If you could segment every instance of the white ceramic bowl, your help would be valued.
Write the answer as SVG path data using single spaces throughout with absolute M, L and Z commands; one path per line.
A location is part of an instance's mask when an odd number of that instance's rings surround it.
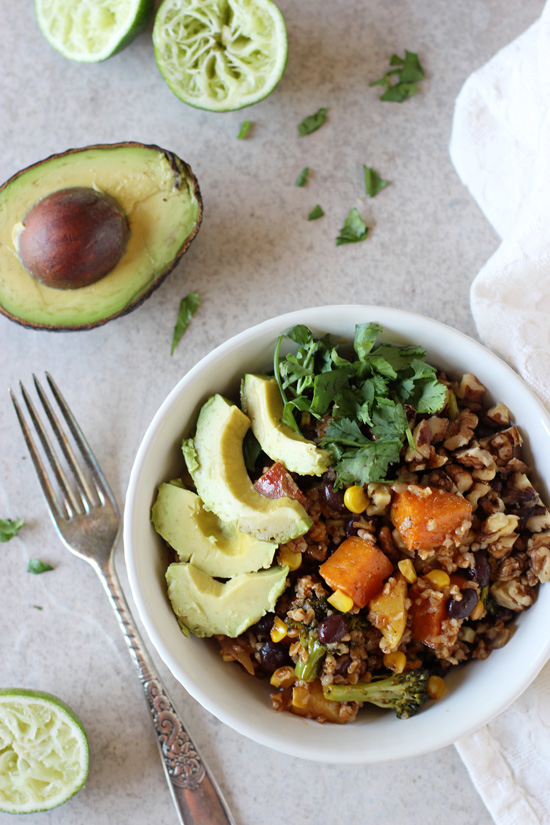
M 493 399 L 503 401 L 510 409 L 525 438 L 528 461 L 533 457 L 543 498 L 550 487 L 550 419 L 544 408 L 512 369 L 473 339 L 436 321 L 400 310 L 371 306 L 334 306 L 304 309 L 271 319 L 235 336 L 208 355 L 181 379 L 162 405 L 144 437 L 131 474 L 125 513 L 125 554 L 133 596 L 152 643 L 175 677 L 201 705 L 234 729 L 258 742 L 294 756 L 331 763 L 370 763 L 424 754 L 449 744 L 482 726 L 505 708 L 529 685 L 550 655 L 550 584 L 542 587 L 537 602 L 519 618 L 516 631 L 508 645 L 492 653 L 489 659 L 453 669 L 447 678 L 448 694 L 407 721 L 397 719 L 392 712 L 362 709 L 355 723 L 342 726 L 316 723 L 288 713 L 275 713 L 270 706 L 267 683 L 250 677 L 236 664 L 223 663 L 214 641 L 183 637 L 166 595 L 164 576 L 168 555 L 150 523 L 150 510 L 158 484 L 178 475 L 183 465 L 180 448 L 182 436 L 191 431 L 202 403 L 216 391 L 237 397 L 240 378 L 246 372 L 269 368 L 277 335 L 299 322 L 318 332 L 353 339 L 354 323 L 372 321 L 383 325 L 387 342 L 419 344 L 426 348 L 429 362 L 452 373 L 473 372 L 488 387 Z

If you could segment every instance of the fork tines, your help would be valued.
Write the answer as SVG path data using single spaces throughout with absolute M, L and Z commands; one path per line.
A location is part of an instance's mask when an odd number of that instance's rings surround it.
M 34 383 L 38 397 L 46 414 L 51 430 L 60 448 L 65 463 L 62 463 L 27 391 L 20 381 L 20 390 L 34 428 L 37 434 L 61 495 L 61 500 L 56 492 L 20 405 L 11 389 L 10 393 L 20 425 L 43 490 L 52 512 L 58 518 L 69 519 L 89 512 L 92 507 L 101 506 L 106 500 L 113 501 L 113 496 L 83 433 L 57 386 L 50 375 L 46 372 L 47 383 L 58 408 L 62 414 L 73 440 L 83 459 L 80 463 L 73 447 L 62 427 L 54 409 L 37 378 L 33 375 Z M 71 485 L 65 468 L 70 470 L 77 485 Z M 84 463 L 87 471 L 86 476 L 79 464 Z

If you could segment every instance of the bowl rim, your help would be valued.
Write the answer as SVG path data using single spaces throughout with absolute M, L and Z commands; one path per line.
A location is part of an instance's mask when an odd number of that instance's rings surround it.
M 449 745 L 474 732 L 489 722 L 513 703 L 534 680 L 550 656 L 550 636 L 541 644 L 528 669 L 522 676 L 515 672 L 513 686 L 496 697 L 489 711 L 483 702 L 476 706 L 466 722 L 462 719 L 446 718 L 446 725 L 433 728 L 428 736 L 423 729 L 421 741 L 400 742 L 396 748 L 378 748 L 368 745 L 365 750 L 351 753 L 328 752 L 318 742 L 300 743 L 297 737 L 286 739 L 283 733 L 274 735 L 259 728 L 242 714 L 234 714 L 215 701 L 194 676 L 171 653 L 142 592 L 140 579 L 133 549 L 136 545 L 136 513 L 133 505 L 140 485 L 141 474 L 157 431 L 164 421 L 167 412 L 197 376 L 230 356 L 237 348 L 272 333 L 274 341 L 285 330 L 300 322 L 321 330 L 337 314 L 340 318 L 340 325 L 358 323 L 360 318 L 371 319 L 385 328 L 390 320 L 393 328 L 405 322 L 404 340 L 431 349 L 422 339 L 422 327 L 428 328 L 429 337 L 445 336 L 456 345 L 461 345 L 486 360 L 498 376 L 503 376 L 527 397 L 527 404 L 539 418 L 550 442 L 550 415 L 540 400 L 513 368 L 485 346 L 459 330 L 427 316 L 391 307 L 362 304 L 337 304 L 307 307 L 269 318 L 230 337 L 197 362 L 176 384 L 166 397 L 147 428 L 136 455 L 129 479 L 124 516 L 124 552 L 131 592 L 140 617 L 153 646 L 178 682 L 209 712 L 233 729 L 256 742 L 292 756 L 337 764 L 365 764 L 419 756 Z M 410 727 L 421 715 L 406 722 Z M 189 422 L 184 421 L 181 426 L 182 434 Z M 329 726 L 342 729 L 349 726 Z

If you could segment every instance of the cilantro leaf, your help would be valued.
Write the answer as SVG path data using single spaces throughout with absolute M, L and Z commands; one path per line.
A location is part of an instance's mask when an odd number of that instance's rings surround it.
M 20 518 L 15 520 L 9 519 L 0 519 L 0 542 L 6 542 L 14 538 L 24 524 L 24 520 Z
M 316 220 L 324 216 L 325 213 L 320 205 L 316 205 L 311 211 L 308 216 L 308 221 Z
M 27 568 L 27 572 L 35 574 L 39 574 L 50 571 L 54 569 L 51 565 L 36 558 L 33 558 L 29 560 Z
M 357 208 L 353 207 L 350 210 L 345 220 L 344 225 L 340 230 L 340 233 L 336 240 L 336 245 L 339 246 L 344 244 L 360 242 L 365 240 L 368 233 L 368 229 L 361 217 Z
M 313 114 L 305 118 L 298 126 L 298 132 L 299 136 L 304 136 L 308 135 L 322 127 L 325 123 L 328 109 L 327 107 L 323 107 Z
M 379 99 L 383 101 L 402 102 L 416 95 L 419 91 L 417 83 L 424 79 L 425 73 L 417 54 L 406 50 L 404 59 L 395 54 L 391 55 L 390 65 L 396 67 L 388 71 L 379 79 L 370 83 L 371 87 L 379 85 L 386 87 Z M 390 82 L 393 78 L 397 79 L 395 83 Z
M 355 328 L 354 349 L 360 360 L 364 360 L 366 356 L 370 353 L 375 343 L 378 336 L 382 331 L 382 326 L 372 323 L 365 323 L 363 324 L 357 324 Z
M 171 352 L 173 356 L 175 349 L 188 327 L 194 314 L 200 305 L 200 298 L 198 292 L 191 292 L 181 300 L 178 312 L 176 323 L 174 328 Z
M 295 186 L 299 187 L 303 187 L 307 184 L 310 171 L 310 167 L 305 167 L 300 173 L 296 179 Z
M 366 444 L 353 453 L 345 453 L 341 459 L 336 463 L 335 468 L 338 474 L 337 486 L 346 483 L 364 485 L 371 482 L 381 482 L 387 480 L 388 470 L 388 465 L 399 461 L 402 444 L 401 439 L 380 439 Z
M 370 167 L 363 165 L 365 188 L 366 194 L 371 198 L 376 196 L 381 191 L 388 186 L 389 182 L 381 177 L 380 174 Z
M 245 120 L 241 125 L 240 130 L 237 136 L 237 139 L 247 139 L 252 123 L 250 120 Z

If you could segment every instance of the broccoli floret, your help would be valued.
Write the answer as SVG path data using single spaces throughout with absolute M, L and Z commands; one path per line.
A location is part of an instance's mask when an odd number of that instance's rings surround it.
M 298 679 L 308 682 L 314 681 L 318 674 L 327 649 L 319 640 L 316 630 L 301 638 L 302 647 L 307 647 L 308 653 L 307 661 L 303 662 L 300 658 L 295 666 L 295 674 Z
M 429 698 L 426 688 L 427 682 L 430 674 L 426 669 L 422 668 L 386 677 L 373 678 L 369 683 L 358 683 L 354 685 L 331 685 L 324 690 L 324 696 L 328 699 L 341 702 L 368 702 L 384 708 L 394 709 L 396 716 L 403 719 L 413 716 Z

